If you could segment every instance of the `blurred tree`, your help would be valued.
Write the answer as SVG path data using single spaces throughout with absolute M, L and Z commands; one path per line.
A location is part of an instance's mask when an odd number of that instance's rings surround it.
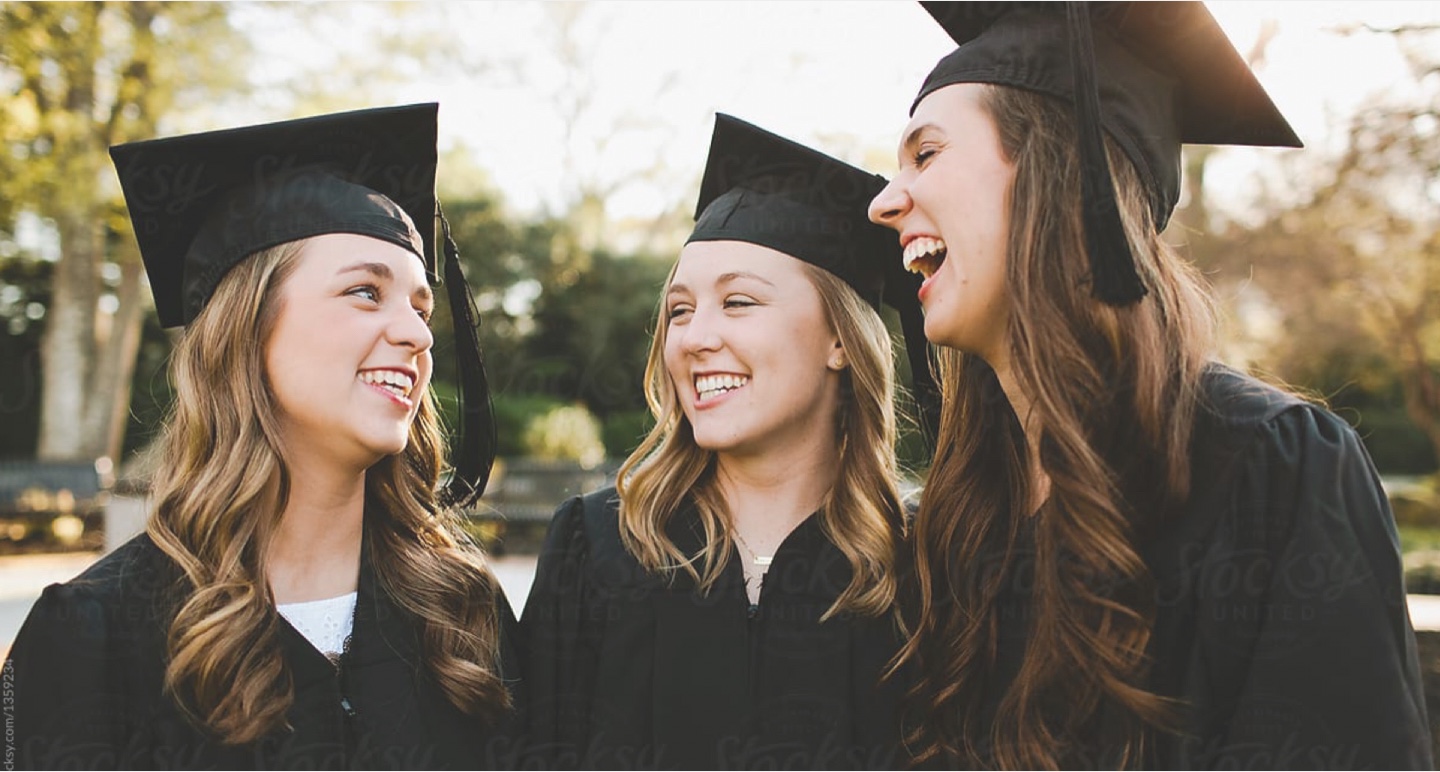
M 1380 96 L 1350 117 L 1343 148 L 1335 160 L 1305 170 L 1313 186 L 1298 204 L 1278 207 L 1253 224 L 1229 222 L 1192 243 L 1201 262 L 1221 276 L 1251 337 L 1264 345 L 1266 368 L 1290 381 L 1308 384 L 1327 392 L 1352 388 L 1370 395 L 1358 401 L 1373 406 L 1397 384 L 1406 415 L 1430 441 L 1429 469 L 1440 452 L 1440 263 L 1440 89 L 1440 59 L 1435 59 L 1435 27 L 1411 27 L 1390 30 L 1408 53 L 1420 95 L 1402 102 Z M 1373 426 L 1389 425 L 1380 409 Z M 1348 376 L 1336 372 L 1337 363 L 1348 367 Z
M 47 237 L 58 245 L 49 303 L 45 305 L 37 456 L 54 459 L 119 455 L 130 385 L 144 310 L 143 272 L 105 155 L 109 145 L 155 135 L 159 119 L 178 103 L 236 87 L 246 47 L 229 25 L 227 4 L 151 3 L 20 3 L 0 3 L 0 203 L 0 221 L 10 223 L 20 212 L 32 213 L 50 226 Z
M 35 409 L 40 387 L 39 347 L 42 328 L 39 323 L 48 304 L 53 263 L 34 259 L 13 258 L 0 260 L 0 362 L 5 363 L 5 377 L 0 379 L 0 443 L 0 458 L 20 458 L 32 455 L 38 426 L 38 413 Z
M 601 427 L 595 416 L 582 405 L 573 404 L 557 406 L 543 414 L 534 417 L 526 428 L 524 435 L 524 445 L 531 456 L 544 459 L 561 460 L 574 460 L 587 469 L 596 467 L 605 459 L 606 449 L 601 440 Z
M 534 305 L 535 333 L 527 340 L 523 355 L 528 377 L 545 392 L 579 400 L 603 420 L 613 414 L 645 409 L 643 377 L 661 289 L 674 258 L 642 255 L 615 255 L 601 249 L 592 254 L 592 267 L 567 282 L 548 283 Z

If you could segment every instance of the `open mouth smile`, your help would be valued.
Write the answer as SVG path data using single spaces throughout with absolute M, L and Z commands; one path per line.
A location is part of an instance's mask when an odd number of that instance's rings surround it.
M 399 404 L 409 408 L 413 403 L 410 398 L 416 379 L 414 374 L 403 370 L 391 369 L 374 369 L 362 371 L 358 374 L 358 379 Z
M 705 402 L 732 391 L 742 388 L 748 384 L 749 376 L 730 374 L 712 374 L 708 375 L 697 375 L 693 381 L 699 402 Z
M 947 247 L 943 241 L 937 238 L 925 237 L 917 237 L 905 245 L 903 252 L 903 265 L 906 270 L 923 275 L 927 279 L 934 275 L 944 261 L 947 254 Z

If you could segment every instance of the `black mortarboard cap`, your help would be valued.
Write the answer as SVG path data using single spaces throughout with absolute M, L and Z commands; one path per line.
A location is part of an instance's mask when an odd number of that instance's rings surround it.
M 124 144 L 110 148 L 163 327 L 187 326 L 199 314 L 226 273 L 248 256 L 279 244 L 326 233 L 352 233 L 380 239 L 408 249 L 422 260 L 429 280 L 439 282 L 435 243 L 438 103 L 354 111 Z M 489 393 L 475 330 L 475 313 L 446 224 L 445 276 L 454 323 L 462 397 L 462 433 L 447 503 L 467 504 L 483 491 L 493 460 L 495 443 Z
M 1075 105 L 1080 148 L 1086 231 L 1096 297 L 1115 306 L 1139 301 L 1146 291 L 1137 276 L 1118 215 L 1100 129 L 1110 134 L 1135 166 L 1149 194 L 1156 227 L 1163 230 L 1180 196 L 1182 143 L 1301 147 L 1301 142 L 1202 2 L 1127 2 L 1065 3 L 921 2 L 960 47 L 942 59 L 925 80 L 914 105 L 936 89 L 957 83 L 976 82 L 1018 87 L 1059 98 Z
M 727 240 L 741 241 L 768 247 L 826 270 L 843 280 L 878 312 L 883 303 L 896 309 L 900 318 L 917 399 L 922 410 L 922 428 L 933 433 L 939 396 L 930 371 L 922 311 L 917 296 L 921 278 L 904 270 L 899 245 L 892 230 L 869 221 L 868 204 L 888 184 L 884 177 L 868 172 L 729 115 L 717 114 L 695 214 L 696 224 L 687 242 Z

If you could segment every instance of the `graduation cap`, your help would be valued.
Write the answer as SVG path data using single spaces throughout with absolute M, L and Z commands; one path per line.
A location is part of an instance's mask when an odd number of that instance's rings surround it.
M 1202 2 L 1067 2 L 1063 3 L 921 2 L 960 47 L 940 61 L 926 79 L 911 109 L 932 91 L 957 83 L 989 83 L 1021 88 L 1062 99 L 1075 105 L 1082 174 L 1085 226 L 1095 297 L 1117 307 L 1137 302 L 1147 292 L 1137 274 L 1118 213 L 1101 130 L 1108 132 L 1135 166 L 1148 193 L 1157 230 L 1163 230 L 1180 196 L 1181 143 L 1301 147 L 1301 142 Z
M 931 376 L 922 310 L 917 295 L 922 278 L 903 269 L 900 246 L 892 230 L 869 221 L 868 204 L 888 183 L 884 177 L 863 170 L 734 117 L 717 113 L 708 157 L 695 213 L 696 224 L 687 242 L 733 240 L 768 247 L 831 272 L 856 291 L 877 313 L 883 304 L 896 308 L 901 322 L 916 395 L 922 414 L 921 428 L 931 438 L 938 423 L 938 391 Z
M 482 494 L 493 463 L 495 440 L 489 392 L 475 328 L 475 310 L 458 261 L 459 256 L 435 197 L 438 104 L 431 103 L 329 114 L 295 120 L 122 144 L 110 148 L 163 327 L 187 326 L 199 314 L 226 273 L 246 257 L 279 244 L 328 233 L 355 233 L 402 246 L 422 260 L 431 283 L 440 283 L 434 234 L 437 215 L 443 228 L 446 260 L 444 271 L 455 334 L 462 398 L 462 434 L 445 503 L 464 507 Z

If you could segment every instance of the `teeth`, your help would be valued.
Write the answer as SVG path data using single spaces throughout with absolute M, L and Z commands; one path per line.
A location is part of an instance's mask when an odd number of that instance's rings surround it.
M 415 382 L 410 376 L 402 372 L 390 370 L 372 370 L 361 372 L 360 379 L 364 382 L 383 387 L 402 397 L 407 397 L 412 389 Z
M 700 399 L 707 399 L 724 392 L 742 387 L 749 381 L 748 376 L 724 375 L 701 376 L 695 379 L 695 387 Z
M 927 273 L 922 266 L 916 266 L 917 262 L 927 258 L 936 258 L 943 257 L 947 249 L 945 243 L 939 239 L 927 237 L 919 237 L 907 244 L 903 253 L 903 264 L 907 270 L 917 273 Z

